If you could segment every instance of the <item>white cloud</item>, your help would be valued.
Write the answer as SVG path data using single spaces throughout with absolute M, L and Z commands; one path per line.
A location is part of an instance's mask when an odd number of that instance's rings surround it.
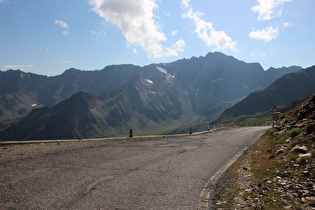
M 189 6 L 190 0 L 182 0 L 181 5 L 183 9 L 185 9 L 189 7 L 190 5 Z
M 165 34 L 161 31 L 161 27 L 156 21 L 157 17 L 153 13 L 158 6 L 154 0 L 90 0 L 90 3 L 93 7 L 93 11 L 103 18 L 108 22 L 116 26 L 123 34 L 130 45 L 136 45 L 142 47 L 145 51 L 148 57 L 152 58 L 156 58 L 165 56 L 168 49 L 162 46 L 161 42 L 167 40 Z
M 35 66 L 31 64 L 26 64 L 28 65 L 3 65 L 0 67 L 7 69 L 12 69 L 16 70 L 18 69 L 23 71 L 30 70 Z
M 264 57 L 267 55 L 263 52 L 253 51 L 251 54 L 252 57 Z
M 95 35 L 97 32 L 93 30 L 88 30 L 87 32 L 93 35 Z
M 174 44 L 172 46 L 173 48 L 180 52 L 181 52 L 185 51 L 183 49 L 185 45 L 185 41 L 181 39 L 179 40 Z
M 171 17 L 172 13 L 171 11 L 166 11 L 168 12 L 164 12 L 165 15 L 169 17 L 170 15 Z
M 255 30 L 253 29 L 251 33 L 250 32 L 249 37 L 253 39 L 262 40 L 266 42 L 268 42 L 272 40 L 277 38 L 279 32 L 278 28 L 273 28 L 272 26 L 268 26 L 264 29 L 260 30 Z
M 288 27 L 292 27 L 294 25 L 288 22 L 284 22 L 283 25 L 283 27 L 287 28 Z
M 190 9 L 184 13 L 182 17 L 187 18 L 193 20 L 194 23 L 196 28 L 195 29 L 195 33 L 196 31 L 198 37 L 205 42 L 207 46 L 215 48 L 217 50 L 222 50 L 224 51 L 228 49 L 230 50 L 237 51 L 236 46 L 236 42 L 232 41 L 232 38 L 227 35 L 224 31 L 216 31 L 211 22 L 207 22 L 200 17 L 203 15 L 200 11 L 194 12 L 191 8 L 187 8 Z M 188 5 L 186 0 L 182 0 L 182 5 Z
M 168 57 L 174 56 L 178 56 L 178 53 L 175 49 L 171 48 L 166 48 L 166 52 L 163 54 Z
M 163 54 L 166 56 L 178 56 L 178 52 L 182 52 L 185 50 L 183 49 L 185 46 L 185 41 L 181 39 L 179 40 L 174 44 L 173 44 L 171 48 L 167 48 L 165 53 Z
M 65 29 L 70 29 L 67 23 L 61 20 L 55 20 L 54 23 L 60 26 Z
M 261 20 L 270 20 L 273 18 L 281 16 L 282 11 L 280 10 L 276 10 L 277 7 L 283 3 L 293 1 L 291 0 L 257 0 L 258 3 L 259 4 L 252 7 L 252 11 L 257 12 L 258 12 L 258 19 Z
M 62 32 L 63 35 L 68 35 L 70 32 L 66 30 L 65 30 L 63 31 Z
M 57 62 L 59 64 L 71 64 L 72 62 L 73 61 L 63 60 L 65 61 Z
M 64 29 L 66 29 L 62 31 L 62 34 L 66 36 L 66 35 L 70 34 L 70 30 L 69 32 L 70 29 L 67 23 L 62 20 L 55 20 L 54 23 L 60 26 Z
M 92 35 L 101 36 L 106 36 L 106 32 L 104 32 L 98 31 L 98 32 L 94 30 L 88 30 L 87 32 Z
M 173 30 L 171 33 L 172 36 L 174 36 L 178 34 L 178 31 L 177 30 Z
M 6 4 L 10 2 L 6 0 L 0 0 L 0 4 Z

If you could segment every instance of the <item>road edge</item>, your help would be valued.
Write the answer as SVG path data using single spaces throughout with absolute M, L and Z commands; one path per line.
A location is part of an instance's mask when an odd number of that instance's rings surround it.
M 13 141 L 1 141 L 0 139 L 0 145 L 21 144 L 27 144 L 46 143 L 51 143 L 78 142 L 82 142 L 99 141 L 118 140 L 128 140 L 147 139 L 160 138 L 175 137 L 192 136 L 215 132 L 224 129 L 229 128 L 227 127 L 221 127 L 223 128 L 214 129 L 207 131 L 196 132 L 191 134 L 182 134 L 162 135 L 156 135 L 142 136 L 126 137 L 115 137 L 101 138 L 81 139 L 66 139 L 46 140 L 33 140 Z
M 200 200 L 198 206 L 198 210 L 213 209 L 214 209 L 214 205 L 210 202 L 214 196 L 215 189 L 216 185 L 222 177 L 223 175 L 232 164 L 252 146 L 253 146 L 256 141 L 261 138 L 261 136 L 267 131 L 265 131 L 262 133 L 256 138 L 251 142 L 251 144 L 246 147 L 239 152 L 226 164 L 213 175 L 207 182 L 204 186 L 200 194 Z

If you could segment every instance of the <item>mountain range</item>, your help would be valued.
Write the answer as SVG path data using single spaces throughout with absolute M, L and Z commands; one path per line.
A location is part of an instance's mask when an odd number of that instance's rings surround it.
M 51 77 L 24 72 L 16 70 L 0 71 L 0 130 L 0 139 L 71 138 L 82 138 L 99 137 L 119 135 L 130 128 L 143 130 L 175 127 L 199 121 L 212 120 L 216 119 L 224 109 L 231 107 L 253 92 L 263 90 L 283 75 L 301 70 L 300 66 L 285 67 L 277 69 L 271 68 L 265 71 L 259 63 L 247 63 L 215 51 L 204 56 L 178 60 L 170 63 L 153 64 L 143 67 L 132 65 L 114 65 L 108 66 L 101 70 L 89 71 L 82 71 L 73 68 L 66 70 L 63 74 Z

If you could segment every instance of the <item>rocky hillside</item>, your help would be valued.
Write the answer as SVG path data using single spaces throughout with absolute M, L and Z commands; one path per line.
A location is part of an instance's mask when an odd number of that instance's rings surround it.
M 280 127 L 276 129 L 271 129 L 241 160 L 236 163 L 238 166 L 233 169 L 222 183 L 221 192 L 226 192 L 219 194 L 215 202 L 217 207 L 229 207 L 233 206 L 237 209 L 313 209 L 315 206 L 315 94 L 296 108 L 288 113 L 281 115 Z M 234 194 L 229 192 L 234 191 Z
M 315 66 L 313 66 L 293 73 L 287 74 L 276 80 L 271 85 L 264 89 L 259 91 L 254 92 L 249 95 L 244 99 L 230 108 L 225 110 L 217 120 L 215 121 L 216 123 L 221 122 L 234 122 L 243 121 L 249 118 L 257 117 L 257 118 L 269 115 L 271 108 L 275 105 L 279 107 L 295 101 L 307 98 L 315 93 Z

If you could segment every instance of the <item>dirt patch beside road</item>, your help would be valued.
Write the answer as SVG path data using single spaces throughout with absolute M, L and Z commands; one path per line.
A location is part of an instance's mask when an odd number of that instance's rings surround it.
M 6 144 L 0 145 L 0 163 L 16 160 L 22 159 L 26 159 L 39 156 L 57 152 L 59 151 L 79 149 L 91 147 L 98 147 L 106 144 L 106 141 L 84 141 L 80 142 L 74 141 L 73 142 L 69 141 L 67 142 L 56 142 L 34 143 L 12 144 Z M 119 140 L 122 141 L 126 141 L 124 140 Z

